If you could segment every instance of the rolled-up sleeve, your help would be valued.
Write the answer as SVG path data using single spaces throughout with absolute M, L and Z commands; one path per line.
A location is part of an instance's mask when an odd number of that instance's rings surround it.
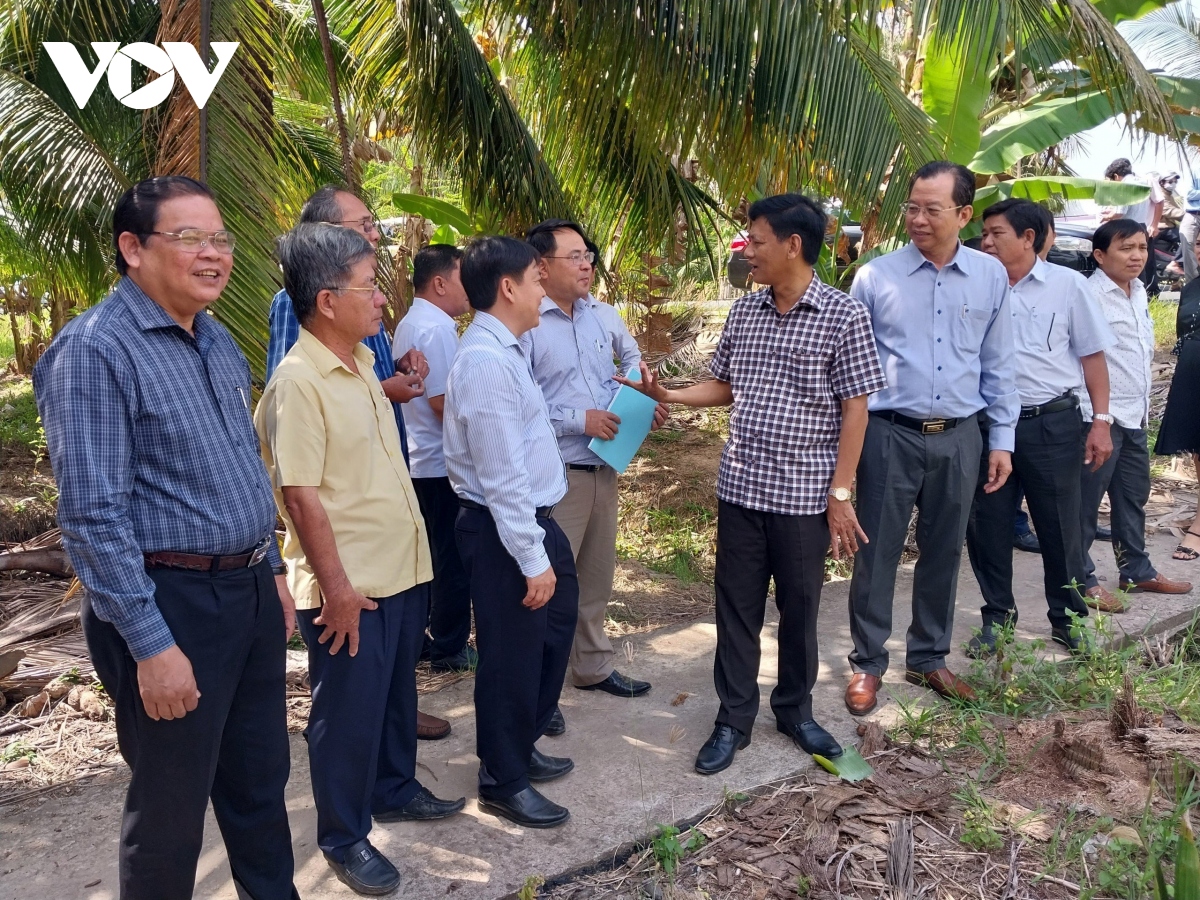
M 525 459 L 525 443 L 522 431 L 521 389 L 510 370 L 504 366 L 488 365 L 489 357 L 482 354 L 479 360 L 463 368 L 460 378 L 474 385 L 474 390 L 462 392 L 456 414 L 464 432 L 468 451 L 480 485 L 484 503 L 494 519 L 501 542 L 525 576 L 532 577 L 545 572 L 551 565 L 543 545 L 545 532 L 537 523 L 534 509 L 529 502 L 532 491 Z
M 98 617 L 114 625 L 137 661 L 168 650 L 176 643 L 155 601 L 155 585 L 147 574 L 129 510 L 133 485 L 134 429 L 139 401 L 134 373 L 117 350 L 79 335 L 64 335 L 39 363 L 34 372 L 35 394 L 59 491 L 58 516 L 64 547 Z

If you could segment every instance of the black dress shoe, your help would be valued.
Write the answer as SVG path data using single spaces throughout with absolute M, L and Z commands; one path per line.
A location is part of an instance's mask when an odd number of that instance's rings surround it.
M 426 788 L 422 786 L 416 795 L 405 805 L 397 809 L 375 814 L 373 818 L 378 822 L 425 821 L 446 818 L 461 811 L 465 806 L 465 797 L 452 801 L 439 799 Z
M 390 894 L 398 888 L 401 880 L 399 873 L 392 863 L 370 844 L 369 840 L 365 839 L 350 846 L 346 851 L 343 863 L 338 863 L 326 854 L 327 861 L 339 879 L 357 893 L 369 896 L 380 896 Z
M 565 823 L 569 818 L 569 810 L 554 803 L 542 795 L 535 788 L 529 787 L 516 794 L 502 799 L 488 799 L 480 794 L 479 805 L 481 810 L 530 828 L 552 828 Z
M 828 759 L 833 759 L 842 755 L 844 749 L 827 731 L 812 719 L 789 727 L 778 721 L 777 726 L 779 731 L 787 735 L 806 753 L 811 755 L 818 754 Z
M 972 659 L 984 659 L 995 653 L 998 635 L 991 625 L 985 623 L 982 627 L 979 634 L 973 635 L 966 645 L 965 654 Z
M 430 667 L 432 671 L 472 672 L 478 667 L 478 652 L 467 644 L 459 653 L 452 656 L 436 659 L 430 659 Z
M 614 670 L 606 679 L 595 684 L 583 686 L 578 685 L 574 686 L 579 690 L 594 691 L 598 690 L 622 697 L 637 697 L 645 694 L 651 690 L 651 683 L 639 681 L 629 678 Z
M 543 732 L 543 735 L 553 737 L 561 736 L 566 731 L 566 723 L 559 707 L 556 706 L 547 726 Z
M 573 761 L 569 758 L 562 758 L 549 756 L 542 753 L 535 747 L 532 752 L 531 758 L 527 774 L 528 779 L 532 782 L 544 782 L 554 780 L 572 771 L 574 767 Z
M 695 769 L 699 774 L 710 775 L 722 771 L 731 765 L 737 751 L 748 746 L 751 742 L 749 736 L 726 724 L 717 724 L 709 739 L 699 751 L 695 764 Z
M 1013 544 L 1014 548 L 1023 551 L 1033 553 L 1041 553 L 1041 549 L 1039 540 L 1034 532 L 1027 531 L 1023 533 L 1014 535 Z
M 1110 528 L 1098 525 L 1095 534 L 1095 540 L 1110 542 L 1112 541 L 1112 533 Z
M 1051 632 L 1052 641 L 1066 648 L 1074 656 L 1085 658 L 1091 655 L 1095 649 L 1094 643 L 1085 625 L 1074 629 L 1067 627 L 1052 627 Z

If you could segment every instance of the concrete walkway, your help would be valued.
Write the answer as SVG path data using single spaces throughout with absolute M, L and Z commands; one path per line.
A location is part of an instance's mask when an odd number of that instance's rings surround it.
M 631 642 L 632 661 L 619 660 L 621 671 L 655 683 L 647 698 L 626 700 L 565 689 L 562 706 L 569 726 L 565 736 L 540 741 L 543 752 L 574 757 L 577 769 L 562 781 L 544 786 L 546 795 L 572 809 L 572 820 L 560 829 L 542 832 L 523 829 L 479 812 L 475 803 L 474 717 L 471 679 L 422 699 L 423 708 L 453 720 L 454 732 L 446 741 L 421 744 L 419 778 L 440 797 L 468 797 L 465 815 L 426 825 L 406 823 L 376 827 L 370 839 L 401 868 L 405 900 L 499 898 L 519 888 L 528 875 L 554 875 L 603 858 L 613 848 L 646 834 L 653 826 L 701 814 L 721 800 L 723 792 L 747 789 L 800 771 L 813 763 L 776 731 L 766 702 L 776 671 L 773 621 L 764 637 L 761 682 L 766 713 L 760 717 L 753 743 L 728 771 L 707 779 L 693 772 L 694 755 L 711 730 L 716 704 L 710 672 L 716 632 L 710 620 L 636 636 Z M 105 900 L 117 897 L 116 856 L 124 777 L 85 786 L 21 808 L 5 809 L 0 826 L 0 897 Z M 821 670 L 815 695 L 816 717 L 844 742 L 854 740 L 856 724 L 840 700 L 848 674 L 847 582 L 827 585 L 820 620 Z M 314 844 L 315 823 L 303 740 L 293 736 L 293 774 L 288 789 L 299 893 L 309 900 L 354 897 L 333 876 Z M 1113 620 L 1130 633 L 1188 622 L 1197 604 L 1195 596 L 1134 595 L 1134 609 Z M 1016 562 L 1022 638 L 1048 637 L 1039 557 L 1018 552 Z M 220 837 L 210 815 L 195 897 L 235 899 Z M 903 683 L 903 635 L 909 623 L 910 566 L 899 575 L 888 692 L 892 698 L 930 696 Z M 964 558 L 955 634 L 958 649 L 978 622 L 978 593 Z M 1170 560 L 1175 541 L 1167 534 L 1150 539 L 1151 556 L 1167 576 L 1200 579 L 1200 565 Z M 1098 546 L 1098 563 L 1113 587 L 1116 573 L 1105 544 Z M 898 706 L 892 699 L 874 715 L 893 716 Z M 968 665 L 957 648 L 950 665 L 964 671 Z

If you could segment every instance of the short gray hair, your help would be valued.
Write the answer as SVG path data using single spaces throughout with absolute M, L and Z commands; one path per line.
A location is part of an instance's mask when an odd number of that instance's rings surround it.
M 317 296 L 321 290 L 342 288 L 353 266 L 365 258 L 375 258 L 375 251 L 368 240 L 357 231 L 326 223 L 301 223 L 281 238 L 278 247 L 278 254 L 283 270 L 285 288 L 291 299 L 296 317 L 301 324 L 307 324 L 315 313 Z
M 340 224 L 343 214 L 338 199 L 338 194 L 347 194 L 355 196 L 349 189 L 339 185 L 328 184 L 323 186 L 310 196 L 303 206 L 299 218 L 299 223 L 316 223 L 323 222 L 335 224 Z

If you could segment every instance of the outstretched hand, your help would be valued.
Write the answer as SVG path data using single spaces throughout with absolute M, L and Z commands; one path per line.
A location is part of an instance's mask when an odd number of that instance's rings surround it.
M 643 393 L 661 403 L 667 402 L 668 392 L 666 388 L 662 386 L 654 372 L 653 372 L 644 361 L 639 363 L 641 378 L 638 382 L 619 375 L 614 376 L 618 383 L 635 389 Z

